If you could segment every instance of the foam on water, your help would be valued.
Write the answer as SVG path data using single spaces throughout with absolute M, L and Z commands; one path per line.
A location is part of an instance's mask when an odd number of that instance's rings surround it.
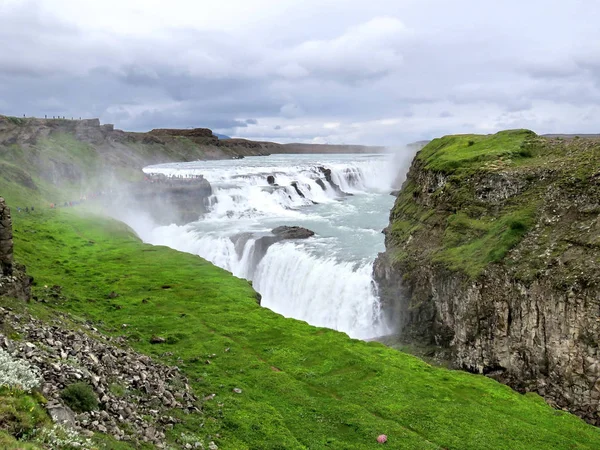
M 286 316 L 304 320 L 314 325 L 337 329 L 357 338 L 370 338 L 389 332 L 380 314 L 379 302 L 372 276 L 372 264 L 377 252 L 383 250 L 383 236 L 379 231 L 385 226 L 393 199 L 388 192 L 398 171 L 385 156 L 343 155 L 280 155 L 281 156 L 247 158 L 242 160 L 168 164 L 144 168 L 145 172 L 177 176 L 202 175 L 212 184 L 213 194 L 209 201 L 209 212 L 197 222 L 183 226 L 148 227 L 142 216 L 123 217 L 146 242 L 169 246 L 175 249 L 199 255 L 236 275 L 253 281 L 253 285 L 262 296 L 262 305 Z M 280 242 L 273 245 L 260 258 L 255 254 L 257 239 L 279 225 L 301 225 L 313 230 L 318 234 L 309 240 Z M 317 180 L 326 181 L 321 168 L 330 169 L 333 182 L 352 197 L 341 196 L 326 182 L 324 190 Z M 246 231 L 254 234 L 235 247 L 237 236 Z M 266 179 L 272 174 L 278 186 L 269 186 Z

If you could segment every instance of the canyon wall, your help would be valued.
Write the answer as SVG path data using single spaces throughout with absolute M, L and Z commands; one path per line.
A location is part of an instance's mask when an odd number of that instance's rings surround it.
M 386 251 L 378 256 L 374 270 L 387 319 L 396 329 L 398 342 L 427 347 L 430 354 L 445 358 L 455 367 L 493 377 L 522 392 L 535 391 L 553 405 L 569 410 L 593 424 L 600 424 L 600 142 L 588 139 L 569 140 L 542 138 L 523 129 L 490 136 L 450 136 L 433 141 L 417 154 L 390 216 L 390 223 L 386 230 Z

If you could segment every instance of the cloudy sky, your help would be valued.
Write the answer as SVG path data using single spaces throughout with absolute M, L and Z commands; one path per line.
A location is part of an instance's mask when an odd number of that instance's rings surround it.
M 79 0 L 0 0 L 0 113 L 15 115 L 97 117 L 124 130 L 144 131 L 157 127 L 208 127 L 228 135 L 285 142 L 353 143 L 395 145 L 450 133 L 474 132 L 487 133 L 506 128 L 526 127 L 538 132 L 600 132 L 600 3 L 596 0 L 107 0 L 90 2 Z

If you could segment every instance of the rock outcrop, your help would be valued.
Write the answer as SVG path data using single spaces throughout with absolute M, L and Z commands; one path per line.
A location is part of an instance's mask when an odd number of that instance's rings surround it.
M 306 239 L 315 235 L 316 234 L 312 231 L 303 227 L 295 226 L 280 226 L 271 230 L 271 231 L 279 241 L 283 240 L 292 239 Z
M 298 186 L 298 182 L 296 181 L 294 181 L 290 183 L 290 184 L 301 198 L 305 198 L 305 194 L 302 192 Z M 317 204 L 314 202 L 313 202 L 313 203 Z
M 306 239 L 313 236 L 314 232 L 305 228 L 296 226 L 281 226 L 271 230 L 272 235 L 262 236 L 256 240 L 254 249 L 253 258 L 254 262 L 253 266 L 256 267 L 260 261 L 265 255 L 269 247 L 276 243 L 286 240 L 291 240 Z
M 281 226 L 272 229 L 270 234 L 262 234 L 247 232 L 238 234 L 229 238 L 234 244 L 236 252 L 240 257 L 243 253 L 246 245 L 250 239 L 255 239 L 254 245 L 250 257 L 252 262 L 249 267 L 256 268 L 262 259 L 266 254 L 269 247 L 276 243 L 286 240 L 296 240 L 307 239 L 314 236 L 314 232 L 306 228 L 295 226 Z M 252 273 L 247 274 L 251 277 Z
M 5 296 L 28 301 L 31 297 L 30 287 L 32 282 L 32 278 L 26 274 L 25 267 L 19 264 L 15 264 L 13 260 L 13 233 L 10 209 L 6 204 L 4 198 L 0 197 L 0 296 Z
M 593 424 L 600 425 L 600 174 L 600 142 L 547 140 L 526 132 L 513 132 L 487 137 L 479 159 L 469 159 L 469 151 L 478 152 L 479 148 L 465 137 L 449 137 L 434 141 L 417 155 L 390 216 L 390 225 L 386 229 L 386 252 L 379 255 L 374 268 L 384 311 L 402 342 L 429 346 L 431 351 L 448 358 L 454 367 L 493 377 L 521 391 L 535 391 L 555 406 L 567 409 Z
M 10 209 L 6 204 L 4 198 L 0 197 L 0 276 L 11 276 L 13 273 L 13 246 L 12 223 Z
M 181 136 L 188 137 L 196 137 L 207 138 L 211 139 L 215 137 L 214 136 L 211 130 L 206 128 L 195 128 L 191 129 L 154 129 L 149 132 L 150 134 L 157 135 Z

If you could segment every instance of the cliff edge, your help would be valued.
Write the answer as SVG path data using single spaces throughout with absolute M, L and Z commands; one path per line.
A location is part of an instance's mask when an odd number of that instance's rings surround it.
M 600 141 L 595 139 L 542 138 L 527 130 L 511 130 L 488 136 L 469 135 L 449 136 L 433 140 L 417 154 L 391 213 L 389 226 L 385 230 L 386 252 L 379 255 L 374 268 L 384 310 L 402 342 L 430 346 L 439 354 L 444 354 L 455 367 L 491 376 L 522 392 L 535 390 L 553 405 L 567 409 L 593 424 L 600 423 Z

